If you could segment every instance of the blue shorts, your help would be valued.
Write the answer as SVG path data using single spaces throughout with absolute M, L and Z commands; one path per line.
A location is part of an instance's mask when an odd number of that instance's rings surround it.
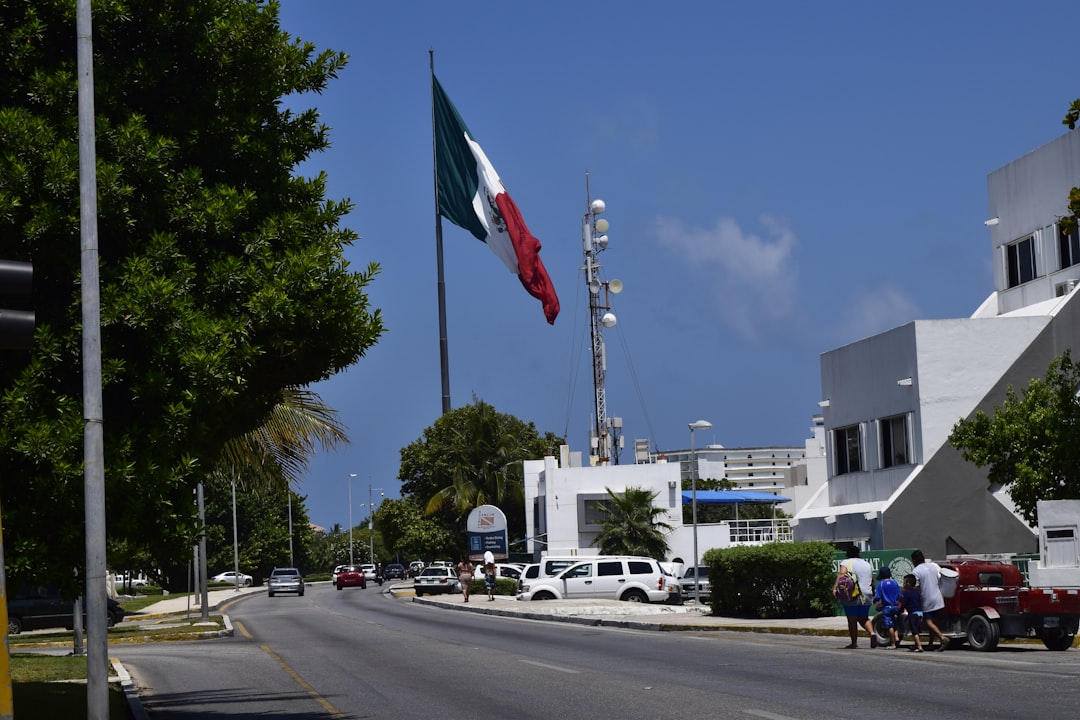
M 888 629 L 896 627 L 896 620 L 899 614 L 899 606 L 895 605 L 887 605 L 883 607 L 882 611 L 884 627 Z
M 868 618 L 870 606 L 867 605 L 861 604 L 844 605 L 843 607 L 845 616 L 850 617 Z

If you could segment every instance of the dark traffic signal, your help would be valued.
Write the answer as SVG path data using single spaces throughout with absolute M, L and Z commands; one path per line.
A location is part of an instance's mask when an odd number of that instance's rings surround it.
M 5 260 L 0 260 L 0 349 L 11 350 L 25 350 L 31 347 L 35 323 L 35 317 L 32 306 L 33 269 L 31 263 Z

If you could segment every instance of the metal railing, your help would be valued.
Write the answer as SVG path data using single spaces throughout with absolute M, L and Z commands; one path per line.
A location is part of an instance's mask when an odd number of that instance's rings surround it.
M 793 542 L 793 531 L 787 520 L 782 518 L 776 519 L 762 519 L 732 520 L 726 521 L 729 527 L 730 539 L 731 544 L 762 544 L 776 542 Z

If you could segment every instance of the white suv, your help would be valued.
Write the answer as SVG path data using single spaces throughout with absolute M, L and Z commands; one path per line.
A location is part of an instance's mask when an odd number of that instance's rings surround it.
M 578 561 L 554 577 L 522 578 L 519 582 L 518 600 L 585 599 L 610 599 L 634 602 L 651 602 L 677 604 L 682 602 L 679 581 L 653 559 L 644 557 L 625 557 L 599 556 Z

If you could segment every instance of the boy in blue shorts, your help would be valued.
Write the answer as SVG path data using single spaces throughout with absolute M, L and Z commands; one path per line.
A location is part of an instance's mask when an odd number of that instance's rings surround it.
M 903 579 L 903 587 L 899 601 L 899 611 L 907 613 L 908 625 L 912 633 L 915 645 L 912 651 L 919 653 L 923 652 L 920 636 L 923 616 L 920 594 L 916 586 L 917 582 L 914 574 L 906 574 Z

